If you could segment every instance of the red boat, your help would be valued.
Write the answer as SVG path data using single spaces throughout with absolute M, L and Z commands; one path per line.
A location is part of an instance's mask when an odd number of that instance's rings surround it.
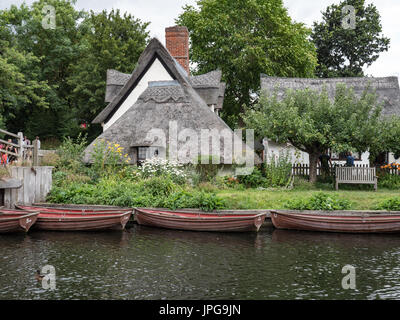
M 17 205 L 18 208 L 31 211 L 39 211 L 38 218 L 34 228 L 42 230 L 65 231 L 94 231 L 111 229 L 116 230 L 122 230 L 124 229 L 132 214 L 133 209 L 104 207 L 96 206 L 62 205 L 52 205 L 46 204 L 46 206 L 40 205 L 32 205 L 28 206 L 22 205 Z
M 221 212 L 213 213 L 209 213 L 197 211 L 174 211 L 155 209 L 135 208 L 135 219 L 138 224 L 142 225 L 172 229 L 195 231 L 235 232 L 258 231 L 265 220 L 266 215 L 263 213 L 254 214 L 248 213 L 225 213 Z
M 340 232 L 347 233 L 393 233 L 400 232 L 400 212 L 376 211 L 335 211 L 331 212 L 307 211 L 286 211 L 271 210 L 271 217 L 273 225 L 279 229 L 288 229 L 314 231 Z
M 22 210 L 16 210 L 0 209 L 0 233 L 19 232 L 27 232 L 33 224 L 34 225 L 38 218 L 39 212 L 29 212 Z

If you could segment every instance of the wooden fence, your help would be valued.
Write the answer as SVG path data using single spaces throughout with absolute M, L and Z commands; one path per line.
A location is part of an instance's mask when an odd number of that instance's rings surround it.
M 292 174 L 295 176 L 309 176 L 309 172 L 310 168 L 309 165 L 305 164 L 296 164 L 292 166 Z M 396 175 L 400 175 L 400 171 L 395 168 L 383 168 L 377 167 L 377 174 L 383 174 L 383 173 Z M 357 164 L 353 167 L 368 168 L 369 168 L 369 165 L 365 164 Z M 320 166 L 318 166 L 317 169 L 317 176 L 319 176 L 322 174 L 322 170 Z M 332 166 L 331 169 L 331 175 L 335 175 L 335 167 L 337 166 Z
M 44 202 L 52 186 L 52 167 L 48 166 L 30 167 L 11 166 L 10 171 L 11 177 L 21 182 L 21 187 L 15 188 L 0 189 L 0 196 L 4 198 L 0 200 L 4 206 L 11 209 L 16 203 L 29 204 L 37 202 Z
M 22 163 L 24 160 L 31 161 L 33 166 L 39 165 L 39 141 L 35 139 L 32 145 L 28 145 L 24 144 L 24 137 L 22 132 L 18 132 L 17 134 L 12 133 L 2 129 L 0 129 L 0 133 L 4 134 L 13 138 L 17 140 L 17 144 L 11 141 L 0 139 L 1 144 L 5 145 L 5 148 L 1 149 L 0 150 L 1 153 L 13 156 L 16 158 L 16 161 Z M 7 146 L 11 148 L 11 150 L 15 149 L 15 152 L 7 150 Z

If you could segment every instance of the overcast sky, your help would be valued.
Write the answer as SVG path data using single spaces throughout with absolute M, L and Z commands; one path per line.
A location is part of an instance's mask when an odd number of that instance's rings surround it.
M 164 33 L 165 27 L 174 25 L 174 21 L 182 11 L 182 7 L 186 4 L 195 4 L 196 0 L 118 0 L 114 1 L 110 0 L 78 0 L 75 6 L 79 9 L 98 11 L 105 9 L 109 10 L 113 8 L 119 9 L 123 12 L 127 11 L 143 21 L 151 22 L 149 29 L 152 37 L 157 37 L 165 44 Z M 383 34 L 391 39 L 391 44 L 388 52 L 381 53 L 379 59 L 369 68 L 365 70 L 366 74 L 374 76 L 400 76 L 400 0 L 367 0 L 367 3 L 374 3 L 380 13 L 383 30 Z M 283 0 L 288 10 L 291 17 L 298 22 L 302 22 L 311 28 L 313 21 L 321 21 L 321 12 L 329 5 L 333 3 L 339 3 L 341 0 Z M 19 5 L 24 2 L 29 5 L 34 0 L 1 0 L 0 5 L 0 9 L 6 8 L 13 4 Z

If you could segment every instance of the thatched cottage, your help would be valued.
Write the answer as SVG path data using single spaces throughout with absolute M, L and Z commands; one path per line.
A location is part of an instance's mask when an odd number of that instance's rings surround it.
M 304 89 L 308 88 L 312 90 L 322 91 L 325 86 L 331 99 L 334 99 L 337 84 L 342 83 L 349 87 L 353 88 L 356 95 L 360 96 L 369 85 L 370 90 L 375 90 L 378 96 L 378 100 L 383 104 L 383 109 L 382 114 L 385 116 L 400 115 L 400 94 L 398 77 L 369 77 L 347 78 L 331 78 L 323 79 L 270 77 L 261 73 L 261 92 L 275 92 L 281 99 L 288 89 Z M 278 155 L 280 151 L 289 151 L 292 157 L 293 163 L 309 164 L 309 159 L 308 154 L 297 149 L 289 144 L 283 145 L 270 140 L 264 139 L 265 157 L 272 157 Z M 361 154 L 356 153 L 354 155 L 356 164 L 369 165 L 369 152 Z M 397 160 L 392 153 L 387 152 L 380 155 L 379 159 L 377 159 L 379 163 L 391 163 Z M 332 161 L 341 164 L 345 163 L 345 154 L 331 154 Z
M 175 26 L 166 29 L 166 47 L 156 38 L 152 39 L 140 57 L 137 66 L 132 74 L 124 74 L 114 70 L 107 70 L 107 84 L 105 101 L 109 103 L 92 122 L 102 124 L 103 133 L 90 144 L 85 151 L 85 162 L 91 162 L 91 153 L 96 143 L 101 139 L 119 144 L 130 157 L 132 165 L 154 156 L 169 154 L 177 154 L 177 160 L 185 163 L 188 158 L 199 159 L 200 154 L 207 157 L 217 155 L 221 163 L 230 164 L 235 157 L 235 151 L 239 152 L 235 146 L 234 140 L 235 134 L 218 115 L 223 106 L 225 83 L 221 82 L 221 71 L 217 70 L 201 75 L 191 76 L 189 72 L 189 34 L 186 27 Z M 239 138 L 241 151 L 246 148 L 246 154 L 251 154 L 256 162 L 260 161 L 250 146 L 242 143 Z

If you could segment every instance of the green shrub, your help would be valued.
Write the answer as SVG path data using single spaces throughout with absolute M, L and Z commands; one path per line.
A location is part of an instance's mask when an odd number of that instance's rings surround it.
M 238 178 L 231 176 L 217 176 L 215 179 L 214 183 L 217 188 L 220 189 L 243 189 L 246 187 L 245 186 L 241 184 Z
M 166 202 L 166 207 L 171 209 L 184 208 L 198 208 L 204 211 L 209 211 L 226 208 L 225 202 L 220 197 L 213 193 L 209 193 L 201 191 L 180 191 L 170 195 Z
M 395 189 L 400 189 L 400 175 L 389 174 L 387 173 L 379 177 L 378 181 L 378 185 L 380 188 Z
M 143 180 L 133 181 L 127 179 L 123 180 L 113 177 L 105 177 L 97 181 L 96 184 L 91 184 L 79 182 L 60 183 L 54 185 L 47 198 L 47 201 L 54 203 L 89 204 L 110 205 L 129 207 L 167 207 L 172 209 L 177 208 L 198 208 L 209 211 L 224 208 L 225 204 L 218 196 L 213 193 L 194 190 L 183 190 L 181 186 L 174 183 L 169 177 L 154 177 Z M 60 180 L 65 179 L 67 173 L 59 171 L 55 177 Z
M 93 145 L 93 149 L 91 152 L 91 159 L 93 160 L 93 164 L 91 166 L 91 176 L 96 179 L 101 177 L 112 176 L 116 175 L 120 170 L 129 163 L 131 159 L 127 153 L 124 153 L 124 148 L 117 143 L 111 142 L 104 139 L 99 139 Z
M 237 176 L 238 181 L 246 187 L 248 188 L 267 187 L 268 187 L 268 182 L 267 180 L 263 175 L 261 171 L 258 167 L 254 167 L 253 171 L 248 175 L 241 175 Z
M 180 187 L 174 183 L 170 177 L 164 177 L 158 176 L 160 177 L 153 177 L 146 179 L 141 182 L 140 181 L 140 185 L 143 189 L 143 191 L 156 197 L 163 197 L 168 196 L 175 191 Z
M 194 166 L 194 170 L 199 174 L 199 178 L 200 182 L 207 182 L 214 180 L 217 175 L 219 170 L 222 165 L 221 164 L 217 164 L 218 161 L 217 156 L 208 155 L 206 156 L 198 156 L 196 163 Z
M 58 165 L 60 161 L 60 156 L 56 153 L 50 152 L 52 153 L 46 153 L 42 158 L 40 162 L 40 165 L 43 166 L 54 166 L 54 167 Z
M 82 173 L 75 173 L 74 171 L 62 170 L 58 170 L 53 173 L 53 185 L 57 186 L 68 185 L 71 183 L 91 183 L 92 179 L 87 175 Z
M 324 210 L 328 211 L 333 210 L 345 210 L 350 209 L 351 204 L 348 200 L 339 198 L 335 195 L 322 192 L 318 192 L 313 194 L 310 198 L 306 199 L 296 199 L 287 201 L 283 206 L 288 209 L 301 210 Z
M 63 187 L 53 186 L 47 198 L 47 201 L 55 203 L 65 203 L 86 204 L 91 204 L 96 203 L 92 200 L 95 193 L 95 186 L 90 184 L 82 183 L 70 183 L 67 187 Z
M 378 204 L 379 205 L 375 208 L 379 210 L 400 211 L 400 197 L 394 197 L 387 199 Z
M 65 138 L 62 143 L 56 151 L 59 157 L 59 159 L 57 163 L 57 167 L 66 169 L 71 170 L 75 172 L 80 172 L 83 170 L 84 166 L 82 159 L 83 157 L 83 153 L 87 145 L 86 136 L 79 134 L 78 139 L 74 140 L 69 137 Z
M 271 187 L 287 187 L 291 181 L 292 165 L 291 159 L 289 153 L 280 152 L 278 157 L 272 157 L 264 164 L 263 168 L 263 172 L 265 177 L 267 181 L 267 185 Z

